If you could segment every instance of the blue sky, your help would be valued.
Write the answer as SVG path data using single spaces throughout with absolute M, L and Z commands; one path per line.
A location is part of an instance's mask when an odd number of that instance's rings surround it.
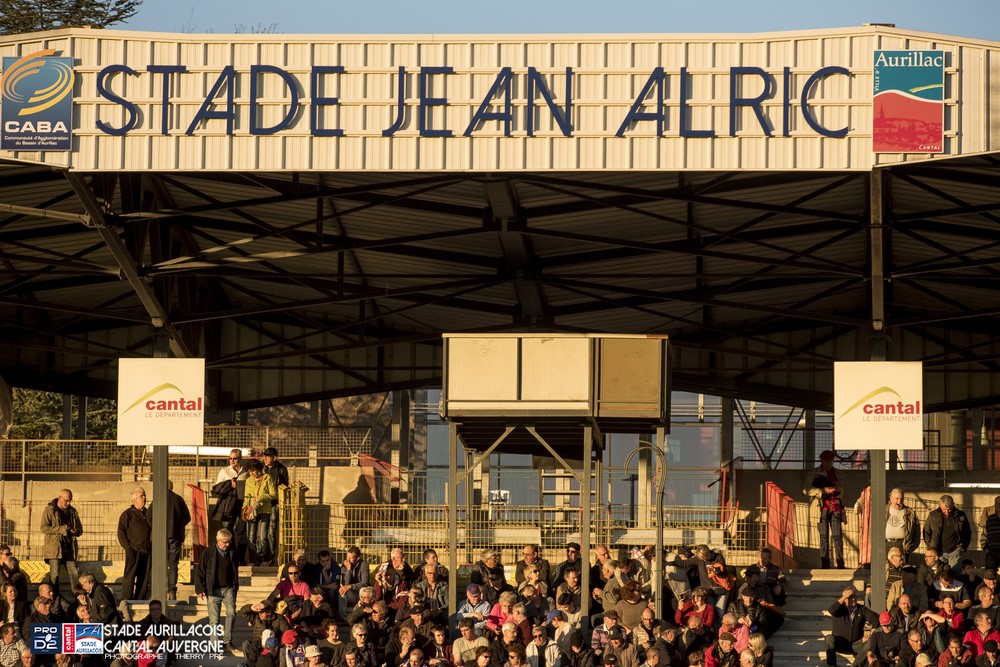
M 314 0 L 146 0 L 137 15 L 121 28 L 155 32 L 230 33 L 275 25 L 275 32 L 293 34 L 412 34 L 416 33 L 463 34 L 572 33 L 676 33 L 761 32 L 855 26 L 870 22 L 893 23 L 902 28 L 1000 41 L 1000 0 L 954 0 L 948 3 L 923 0 L 836 0 L 825 2 L 776 0 L 765 2 L 727 0 L 676 2 L 669 0 L 633 0 L 629 2 L 601 0 L 508 0 L 504 2 L 487 2 L 447 0 L 323 2 Z

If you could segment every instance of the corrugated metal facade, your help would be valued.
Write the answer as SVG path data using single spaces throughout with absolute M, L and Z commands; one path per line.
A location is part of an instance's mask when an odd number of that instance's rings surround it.
M 999 44 L 879 27 L 754 35 L 532 36 L 339 36 L 162 34 L 88 30 L 66 30 L 0 39 L 0 56 L 17 56 L 52 47 L 75 59 L 76 82 L 73 152 L 22 153 L 0 152 L 0 156 L 88 171 L 136 170 L 343 171 L 371 170 L 494 171 L 651 170 L 868 170 L 874 165 L 929 159 L 927 155 L 872 154 L 872 62 L 875 49 L 939 49 L 945 51 L 945 157 L 997 150 L 1000 119 L 992 102 Z M 289 127 L 267 136 L 250 135 L 250 67 L 259 65 L 279 67 L 295 79 L 301 97 Z M 539 93 L 535 92 L 534 136 L 527 137 L 527 68 L 536 68 L 560 109 L 566 102 L 566 68 L 572 68 L 572 134 L 566 138 Z M 226 65 L 235 68 L 235 116 L 233 134 L 227 136 L 225 119 L 208 120 L 185 134 Z M 662 137 L 656 136 L 656 122 L 645 120 L 614 136 L 657 67 L 663 68 L 666 121 Z M 511 136 L 504 136 L 503 122 L 489 119 L 463 136 L 503 68 L 511 68 Z M 762 106 L 774 136 L 767 137 L 750 107 L 738 107 L 735 136 L 730 136 L 732 86 L 742 98 L 759 95 L 764 83 L 757 75 L 732 76 L 731 67 L 760 67 L 774 80 L 775 92 Z M 108 76 L 107 87 L 139 108 L 139 124 L 124 136 L 112 136 L 97 129 L 97 120 L 119 128 L 127 119 L 122 107 L 97 94 L 99 71 L 112 64 L 128 65 L 137 74 Z M 278 124 L 289 110 L 290 92 L 278 74 L 259 74 L 259 126 Z M 321 127 L 343 129 L 344 137 L 310 136 L 311 72 L 314 66 L 343 66 L 345 73 L 322 75 L 319 96 L 339 98 L 339 104 L 318 107 Z M 806 124 L 800 99 L 808 77 L 825 67 L 845 67 L 851 74 L 821 77 L 809 94 L 811 114 L 829 129 L 848 127 L 846 138 L 825 137 Z M 447 104 L 426 106 L 427 128 L 452 130 L 453 137 L 419 136 L 420 69 L 424 67 L 452 67 L 453 73 L 428 76 L 425 98 L 447 98 Z M 163 75 L 147 71 L 150 65 L 187 67 L 184 73 L 171 75 L 167 136 L 161 134 Z M 405 68 L 405 113 L 394 136 L 382 136 L 398 115 L 396 95 L 400 67 Z M 687 127 L 681 128 L 681 68 L 685 68 Z M 714 130 L 713 138 L 682 137 L 682 130 Z M 503 93 L 499 93 L 486 112 L 503 111 Z M 656 111 L 655 94 L 647 97 L 641 112 Z M 214 101 L 225 103 L 224 88 Z

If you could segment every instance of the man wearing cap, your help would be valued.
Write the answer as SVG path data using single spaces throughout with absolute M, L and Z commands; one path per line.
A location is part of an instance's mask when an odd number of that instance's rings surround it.
M 732 634 L 725 632 L 719 635 L 718 641 L 707 650 L 705 654 L 705 667 L 737 667 L 739 660 L 739 655 L 732 649 L 736 639 Z
M 737 598 L 729 606 L 727 611 L 735 617 L 737 623 L 748 628 L 751 633 L 756 632 L 767 634 L 766 625 L 765 610 L 758 602 L 750 585 L 744 583 L 739 589 Z
M 820 454 L 820 466 L 815 470 L 811 487 L 810 495 L 820 499 L 820 518 L 818 523 L 820 543 L 821 568 L 829 569 L 834 558 L 838 569 L 844 569 L 842 526 L 846 518 L 845 510 L 841 497 L 843 490 L 838 478 L 837 471 L 833 466 L 835 455 L 833 451 L 827 450 Z M 831 559 L 831 538 L 833 550 Z
M 826 664 L 834 667 L 837 663 L 837 653 L 846 653 L 857 654 L 862 648 L 862 640 L 866 622 L 874 626 L 880 625 L 880 615 L 875 613 L 861 605 L 857 604 L 856 590 L 852 587 L 847 587 L 842 590 L 842 595 L 829 607 L 828 612 L 832 619 L 832 633 L 826 636 Z
M 998 592 L 998 577 L 995 571 L 991 569 L 987 569 L 982 576 L 982 582 L 975 592 L 975 597 L 978 597 L 978 592 L 983 588 L 988 588 L 993 592 L 996 603 L 1000 605 L 1000 592 Z
M 552 588 L 558 588 L 565 578 L 566 571 L 571 569 L 579 572 L 582 566 L 580 560 L 581 548 L 579 543 L 573 542 L 569 542 L 566 548 L 567 558 L 558 564 L 552 582 Z
M 879 616 L 879 630 L 874 630 L 869 640 L 869 648 L 879 660 L 890 660 L 890 654 L 897 657 L 903 646 L 904 636 L 895 625 L 890 612 L 882 612 Z
M 1000 666 L 1000 647 L 998 647 L 998 641 L 991 639 L 984 642 L 984 649 L 982 654 L 977 657 L 976 662 L 976 667 L 996 667 Z
M 602 656 L 609 643 L 609 634 L 612 629 L 618 625 L 619 618 L 617 612 L 610 610 L 604 614 L 602 622 L 595 627 L 592 634 L 591 643 L 591 647 L 597 656 Z
M 526 647 L 526 656 L 527 664 L 531 667 L 562 667 L 562 653 L 554 642 L 550 641 L 544 626 L 537 626 L 531 629 L 531 641 Z
M 628 641 L 628 638 L 622 627 L 617 625 L 608 631 L 608 644 L 604 650 L 604 659 L 613 654 L 617 659 L 619 667 L 639 667 L 638 651 L 635 645 Z
M 479 584 L 469 584 L 466 589 L 466 598 L 459 606 L 456 615 L 457 622 L 467 618 L 474 622 L 474 628 L 477 635 L 483 635 L 485 629 L 486 619 L 490 612 L 491 608 L 491 604 L 483 599 L 481 590 Z
M 939 502 L 939 507 L 928 515 L 923 531 L 924 542 L 926 547 L 936 549 L 940 554 L 942 559 L 953 568 L 957 568 L 963 553 L 967 550 L 971 540 L 971 527 L 965 513 L 956 507 L 952 495 L 941 495 Z
M 661 632 L 653 647 L 660 652 L 660 665 L 663 667 L 684 667 L 685 660 L 679 650 L 677 644 L 678 638 L 680 634 L 680 629 L 668 620 L 664 620 L 661 626 Z

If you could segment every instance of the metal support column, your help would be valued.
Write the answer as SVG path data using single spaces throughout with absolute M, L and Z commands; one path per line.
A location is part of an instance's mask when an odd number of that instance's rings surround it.
M 399 469 L 401 478 L 396 487 L 392 491 L 392 499 L 395 504 L 407 503 L 406 490 L 406 484 L 402 478 L 402 471 L 409 469 L 410 437 L 410 393 L 406 390 L 392 391 L 391 434 L 392 451 L 391 456 L 391 463 Z
M 449 437 L 448 459 L 449 463 L 449 479 L 447 489 L 448 515 L 449 572 L 448 577 L 448 597 L 449 623 L 451 636 L 455 636 L 457 625 L 454 614 L 457 610 L 458 564 L 458 546 L 457 487 L 459 476 L 457 468 L 458 446 L 458 423 L 453 421 L 448 423 Z
M 870 356 L 871 361 L 886 361 L 884 273 L 884 263 L 887 252 L 884 223 L 888 178 L 888 171 L 877 169 L 871 173 L 871 216 L 870 237 L 872 324 Z M 886 610 L 887 593 L 884 574 L 884 564 L 886 560 L 885 528 L 886 520 L 886 454 L 884 450 L 870 449 L 871 500 L 871 531 L 872 610 L 879 613 Z
M 803 434 L 803 467 L 809 467 L 817 458 L 816 449 L 816 411 L 812 409 L 805 410 L 805 430 Z
M 581 497 L 580 501 L 581 513 L 580 525 L 581 565 L 581 631 L 585 637 L 589 636 L 589 623 L 590 577 L 590 551 L 592 516 L 591 500 L 593 431 L 591 426 L 585 426 L 583 430 L 583 443 L 582 478 L 580 486 Z M 596 486 L 600 488 L 601 483 L 599 478 Z
M 656 505 L 657 509 L 656 526 L 656 540 L 652 570 L 652 577 L 655 596 L 655 619 L 663 619 L 664 576 L 664 536 L 663 497 L 667 472 L 666 465 L 666 444 L 667 430 L 664 425 L 656 428 L 654 446 L 659 453 L 660 468 L 656 487 Z M 729 423 L 732 424 L 732 399 L 730 401 Z
M 167 480 L 169 479 L 169 447 L 156 445 L 153 449 L 152 529 L 151 574 L 151 599 L 160 600 L 166 609 L 167 589 L 167 532 L 169 497 Z M 169 337 L 163 329 L 156 329 L 154 333 L 154 358 L 165 358 L 169 356 Z

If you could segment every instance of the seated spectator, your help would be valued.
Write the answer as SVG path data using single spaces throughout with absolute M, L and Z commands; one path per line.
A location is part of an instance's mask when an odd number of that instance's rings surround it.
M 337 598 L 340 580 L 340 575 L 341 571 L 340 566 L 333 557 L 330 551 L 323 549 L 318 554 L 318 586 L 323 590 L 326 601 L 330 603 L 334 609 L 337 605 Z M 332 667 L 337 667 L 336 665 L 328 663 Z
M 475 583 L 483 586 L 499 575 L 499 579 L 506 585 L 505 572 L 503 566 L 500 561 L 499 553 L 495 550 L 491 549 L 486 549 L 482 552 L 481 559 L 474 564 L 470 577 L 471 583 Z
M 998 648 L 998 642 L 993 640 L 987 640 L 984 644 L 984 651 L 977 659 L 975 663 L 976 667 L 996 667 L 1000 666 L 1000 648 Z
M 947 651 L 943 652 L 939 658 L 938 667 L 950 667 L 958 665 L 970 665 L 974 664 L 975 659 L 970 650 L 963 645 L 962 641 L 959 637 L 953 636 L 949 639 Z
M 661 657 L 661 664 L 665 667 L 686 667 L 686 655 L 682 654 L 679 647 L 679 641 L 682 630 L 668 621 L 664 621 L 661 627 L 660 635 L 654 645 L 657 649 Z
M 21 656 L 28 648 L 25 642 L 20 635 L 20 626 L 10 622 L 5 622 L 0 629 L 0 667 L 14 667 L 21 664 Z
M 82 573 L 78 581 L 89 597 L 89 607 L 95 621 L 104 624 L 113 624 L 119 620 L 117 605 L 114 595 L 106 585 L 97 582 L 93 574 L 89 573 Z
M 520 570 L 520 580 L 518 583 L 517 591 L 521 596 L 525 587 L 530 586 L 535 588 L 540 596 L 545 597 L 548 595 L 548 585 L 543 579 L 540 569 L 537 564 L 531 564 Z M 523 563 L 519 560 L 518 564 L 519 568 Z
M 500 667 L 500 665 L 495 664 L 492 659 L 490 648 L 480 647 L 476 649 L 474 660 L 473 667 Z
M 779 606 L 784 606 L 786 602 L 787 592 L 787 580 L 781 568 L 776 564 L 772 562 L 772 552 L 770 548 L 765 547 L 760 550 L 757 565 L 760 569 L 761 575 L 761 582 L 766 585 L 771 589 L 772 601 Z
M 288 569 L 294 565 L 300 570 L 301 580 L 312 585 L 318 585 L 318 575 L 321 568 L 319 565 L 309 562 L 305 548 L 297 548 L 293 553 L 291 560 L 283 565 L 279 573 L 279 580 L 283 580 L 288 578 Z
M 424 596 L 422 591 L 412 588 L 406 594 L 405 601 L 398 609 L 395 615 L 394 622 L 396 625 L 400 625 L 410 617 L 410 612 L 412 608 L 418 606 L 423 609 Z
M 531 642 L 527 645 L 526 654 L 526 662 L 529 667 L 562 667 L 562 654 L 555 642 L 550 641 L 544 627 L 540 626 L 531 629 Z
M 310 667 L 330 667 L 322 658 L 322 653 L 318 646 L 314 645 L 310 645 L 305 648 L 304 656 L 306 660 L 305 666 Z
M 971 559 L 965 558 L 961 563 L 959 572 L 955 574 L 956 580 L 960 582 L 971 595 L 983 583 L 983 579 L 978 574 L 977 568 Z
M 750 633 L 761 632 L 766 634 L 767 630 L 765 610 L 754 597 L 752 588 L 745 583 L 739 590 L 737 595 L 728 608 L 728 612 L 733 614 L 737 624 L 746 627 Z
M 954 632 L 961 633 L 964 629 L 964 614 L 956 609 L 954 597 L 946 593 L 940 600 L 941 607 L 936 612 L 940 618 L 939 622 L 946 627 L 949 632 Z
M 460 636 L 452 645 L 452 659 L 455 667 L 474 667 L 477 649 L 485 646 L 488 652 L 489 642 L 483 637 L 478 635 L 476 631 L 476 622 L 474 618 L 467 616 L 458 621 Z
M 499 635 L 490 645 L 491 659 L 493 663 L 503 665 L 507 660 L 508 651 L 511 646 L 523 646 L 520 642 L 520 635 L 516 624 L 511 621 L 507 621 L 502 625 Z
M 526 544 L 522 551 L 522 559 L 518 560 L 515 567 L 515 583 L 519 585 L 525 581 L 536 585 L 540 583 L 545 584 L 540 587 L 543 596 L 547 596 L 551 578 L 551 567 L 549 561 L 539 556 L 539 547 L 535 544 Z M 537 577 L 533 582 L 528 576 L 527 569 L 533 569 Z
M 628 642 L 628 636 L 620 625 L 612 628 L 608 633 L 608 643 L 604 650 L 603 657 L 605 664 L 615 664 L 621 667 L 639 667 L 638 653 L 635 646 Z M 616 663 L 610 663 L 609 658 L 614 658 Z
M 18 559 L 13 556 L 11 548 L 5 544 L 0 546 L 0 584 L 10 583 L 14 585 L 18 593 L 17 599 L 22 601 L 27 602 L 28 598 L 28 578 L 20 569 Z
M 359 600 L 349 614 L 346 620 L 349 625 L 353 625 L 367 618 L 371 615 L 376 599 L 376 589 L 371 586 L 366 586 L 359 589 Z
M 335 619 L 325 619 L 322 624 L 322 634 L 323 638 L 318 641 L 316 645 L 320 650 L 322 655 L 322 661 L 328 665 L 336 666 L 341 664 L 346 647 L 345 643 L 341 641 L 338 627 Z
M 443 581 L 448 581 L 449 572 L 448 568 L 439 563 L 439 558 L 436 550 L 432 548 L 428 548 L 423 552 L 422 557 L 424 565 L 431 564 L 438 568 L 438 578 Z
M 504 663 L 504 667 L 524 667 L 526 664 L 526 652 L 524 646 L 520 644 L 513 644 L 508 647 L 508 660 Z
M 932 654 L 936 658 L 937 652 L 932 646 L 928 647 L 923 644 L 920 632 L 915 629 L 906 633 L 906 639 L 900 651 L 898 659 L 898 667 L 914 667 L 918 655 L 922 653 Z
M 706 650 L 705 655 L 705 667 L 733 667 L 737 664 L 738 656 L 734 651 L 735 637 L 729 633 L 721 633 L 717 641 Z
M 980 587 L 978 596 L 979 604 L 970 608 L 968 619 L 974 619 L 978 613 L 985 613 L 990 617 L 993 627 L 996 628 L 1000 627 L 1000 607 L 997 606 L 992 590 L 985 587 Z M 966 622 L 966 629 L 972 629 L 974 623 Z
M 728 613 L 722 615 L 720 623 L 719 634 L 728 633 L 734 636 L 734 644 L 733 649 L 737 654 L 748 647 L 749 639 L 751 635 L 749 627 L 743 624 L 738 623 L 736 616 L 732 613 Z
M 998 584 L 998 576 L 994 570 L 987 569 L 982 576 L 983 581 L 979 588 L 987 587 L 993 592 L 994 599 L 1000 601 L 1000 595 L 997 590 Z M 978 588 L 974 594 L 978 600 Z
M 912 630 L 919 630 L 920 624 L 920 612 L 913 607 L 909 596 L 904 594 L 898 599 L 897 603 L 889 610 L 896 628 L 905 635 Z
M 980 613 L 974 618 L 975 628 L 967 632 L 963 638 L 962 642 L 968 650 L 969 648 L 974 658 L 980 655 L 984 652 L 984 645 L 986 641 L 992 640 L 1000 643 L 1000 632 L 993 628 L 992 620 L 986 613 Z
M 486 628 L 495 633 L 499 633 L 503 625 L 511 619 L 513 606 L 516 604 L 517 596 L 511 591 L 506 591 L 499 596 L 499 600 L 491 609 L 486 619 Z
M 904 565 L 901 569 L 901 580 L 896 582 L 888 589 L 887 604 L 890 608 L 897 604 L 899 598 L 904 594 L 908 596 L 914 609 L 920 614 L 930 608 L 928 598 L 928 588 L 917 581 L 916 568 L 911 565 Z
M 581 626 L 582 613 L 577 604 L 576 599 L 573 594 L 567 592 L 559 596 L 557 600 L 556 609 L 564 614 L 567 622 L 573 630 L 580 630 Z
M 431 627 L 431 632 L 432 640 L 425 651 L 425 656 L 428 667 L 453 667 L 452 658 L 453 660 L 452 647 L 447 640 L 445 628 L 442 625 L 436 624 Z
M 161 601 L 153 599 L 149 601 L 147 613 L 143 618 L 138 621 L 138 631 L 140 636 L 147 637 L 150 635 L 150 628 L 154 626 L 162 627 L 174 623 L 167 615 L 163 613 L 163 606 Z M 158 635 L 156 636 L 162 640 L 168 639 L 171 637 Z
M 612 610 L 603 615 L 602 622 L 596 625 L 592 633 L 591 644 L 591 648 L 597 656 L 603 657 L 605 650 L 609 643 L 609 635 L 612 629 L 617 627 L 619 619 L 616 611 Z
M 568 569 L 563 574 L 563 580 L 556 588 L 555 597 L 557 601 L 563 594 L 571 594 L 574 598 L 574 602 L 576 607 L 581 609 L 580 571 L 575 569 Z
M 630 631 L 631 635 L 631 640 L 640 652 L 640 659 L 643 659 L 645 651 L 652 647 L 655 643 L 660 634 L 660 621 L 656 619 L 653 609 L 647 606 L 641 613 L 639 624 L 632 627 Z
M 621 597 L 621 589 L 624 583 L 620 575 L 618 564 L 609 558 L 602 566 L 602 572 L 606 581 L 601 597 L 601 606 L 604 613 L 615 608 Z
M 410 615 L 409 620 L 405 622 L 410 624 L 414 629 L 417 635 L 421 636 L 429 642 L 432 638 L 432 629 L 434 625 L 430 620 L 431 611 L 418 604 L 410 608 Z M 421 648 L 426 648 L 426 644 L 421 643 Z
M 400 627 L 397 636 L 384 647 L 384 659 L 387 667 L 398 667 L 407 663 L 412 650 L 427 646 L 430 642 L 426 637 L 417 633 L 412 624 L 406 623 Z
M 533 585 L 524 582 L 520 591 L 519 600 L 525 606 L 526 614 L 533 624 L 539 624 L 551 609 L 551 598 L 547 598 L 540 595 L 538 589 Z
M 30 638 L 31 634 L 31 624 L 49 624 L 53 622 L 49 613 L 52 604 L 50 600 L 39 596 L 35 598 L 32 606 L 32 610 L 26 618 L 22 626 L 21 637 Z
M 486 585 L 479 584 L 482 592 L 483 598 L 492 604 L 494 604 L 498 601 L 501 594 L 505 592 L 509 592 L 516 593 L 511 585 L 506 582 L 502 575 L 495 573 L 489 573 L 490 578 Z
M 963 612 L 972 606 L 970 593 L 965 589 L 961 582 L 955 579 L 951 568 L 946 565 L 941 568 L 938 578 L 935 581 L 930 591 L 931 596 L 935 601 L 932 606 L 939 609 L 943 607 L 942 603 L 944 595 L 951 596 L 955 603 L 955 608 Z
M 382 661 L 375 646 L 368 640 L 367 631 L 363 624 L 359 624 L 351 625 L 351 632 L 352 644 L 351 648 L 345 650 L 345 658 L 349 651 L 357 655 L 356 660 L 357 667 L 378 667 Z
M 768 646 L 764 635 L 760 633 L 752 633 L 748 640 L 748 650 L 752 651 L 754 658 L 754 667 L 773 667 L 774 661 L 774 647 Z
M 552 639 L 562 653 L 568 654 L 570 650 L 570 638 L 572 633 L 576 631 L 568 622 L 564 613 L 557 610 L 553 610 L 546 616 L 545 625 L 551 628 L 551 633 Z
M 933 548 L 927 548 L 924 553 L 924 560 L 918 568 L 916 578 L 918 583 L 929 589 L 933 586 L 934 582 L 938 577 L 942 567 L 946 564 L 940 559 L 939 552 Z
M 361 556 L 361 552 L 356 546 L 352 546 L 347 551 L 341 570 L 338 604 L 339 617 L 343 619 L 347 618 L 351 608 L 358 602 L 360 589 L 369 586 L 369 565 Z M 369 657 L 361 650 L 358 658 L 363 664 Z
M 424 593 L 424 606 L 429 612 L 429 620 L 439 623 L 446 623 L 448 616 L 448 583 L 438 579 L 437 568 L 427 563 L 423 568 L 423 578 L 413 586 Z
M 709 594 L 705 588 L 699 586 L 692 591 L 691 598 L 683 603 L 676 613 L 675 617 L 675 621 L 679 626 L 683 626 L 687 624 L 687 620 L 692 616 L 696 616 L 700 617 L 706 630 L 710 632 L 714 629 L 717 623 L 717 609 L 713 605 L 709 604 Z
M 701 652 L 709 646 L 714 638 L 704 625 L 700 616 L 695 615 L 688 617 L 687 622 L 678 639 L 678 648 L 681 654 L 690 656 L 697 652 Z
M 370 617 L 364 621 L 368 631 L 368 639 L 377 647 L 384 647 L 389 640 L 395 629 L 390 616 L 390 611 L 384 600 L 374 603 Z
M 299 621 L 310 628 L 317 628 L 321 626 L 325 620 L 334 618 L 334 612 L 332 606 L 326 600 L 324 594 L 324 590 L 317 585 L 310 592 L 309 598 L 303 602 L 302 612 Z
M 938 621 L 943 619 L 932 611 L 924 611 L 920 618 L 922 624 L 919 630 L 922 644 L 926 647 L 933 647 L 935 657 L 943 653 L 947 650 L 947 642 L 949 634 L 946 627 Z
M 2 586 L 2 591 L 3 599 L 0 603 L 0 618 L 4 624 L 16 624 L 19 633 L 24 621 L 30 612 L 28 602 L 17 599 L 18 593 L 17 588 L 11 583 L 7 583 Z
M 901 571 L 902 567 L 906 564 L 903 552 L 899 547 L 891 547 L 887 552 L 885 567 L 885 581 L 886 591 L 895 582 L 902 579 Z
M 262 637 L 265 631 L 276 637 L 280 638 L 285 632 L 291 629 L 285 618 L 275 613 L 275 607 L 269 602 L 264 601 L 256 603 L 247 604 L 240 608 L 239 613 L 251 628 L 251 634 L 250 638 L 242 642 L 241 647 L 245 664 L 255 664 L 263 648 Z
M 569 640 L 570 651 L 566 653 L 567 667 L 597 667 L 601 663 L 600 659 L 588 645 L 585 641 L 582 634 L 578 630 L 571 633 Z
M 893 660 L 899 655 L 904 643 L 904 636 L 896 627 L 889 612 L 881 612 L 879 616 L 879 629 L 874 629 L 869 640 L 868 647 L 877 659 L 886 661 Z
M 579 573 L 581 569 L 585 564 L 581 563 L 581 548 L 579 544 L 575 542 L 571 542 L 567 544 L 566 550 L 567 558 L 556 566 L 551 583 L 554 588 L 558 589 L 565 579 L 567 571 L 574 570 Z
M 287 578 L 281 579 L 267 599 L 274 604 L 277 600 L 286 598 L 291 595 L 298 595 L 304 600 L 310 596 L 310 586 L 303 580 L 300 566 L 293 562 L 286 570 Z
M 482 636 L 486 628 L 486 620 L 491 611 L 491 605 L 483 599 L 480 586 L 476 584 L 469 584 L 466 589 L 466 599 L 460 604 L 456 614 L 456 619 L 460 622 L 464 619 L 471 619 L 475 625 L 475 631 L 477 635 Z
M 394 548 L 391 552 L 389 560 L 380 565 L 375 574 L 375 595 L 377 599 L 382 599 L 391 605 L 395 602 L 396 596 L 409 589 L 414 582 L 414 570 L 406 561 L 404 554 L 400 548 Z
M 523 603 L 517 603 L 512 606 L 511 610 L 510 621 L 514 623 L 518 627 L 519 638 L 522 644 L 526 646 L 531 643 L 531 633 L 533 625 L 531 621 L 527 616 Z

